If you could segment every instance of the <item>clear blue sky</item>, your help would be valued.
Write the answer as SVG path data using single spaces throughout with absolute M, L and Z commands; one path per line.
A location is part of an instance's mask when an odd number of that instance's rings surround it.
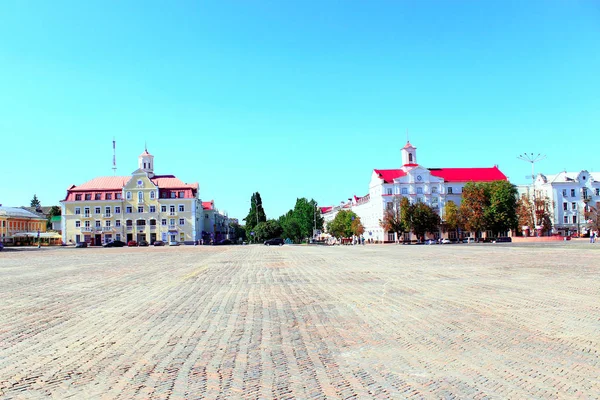
M 116 137 L 118 174 L 125 175 L 134 171 L 145 141 L 155 158 L 155 171 L 160 174 L 174 174 L 186 182 L 199 182 L 202 200 L 213 200 L 233 217 L 245 217 L 252 192 L 260 191 L 268 217 L 276 217 L 293 207 L 296 197 L 314 198 L 322 205 L 334 204 L 353 195 L 366 195 L 372 168 L 398 168 L 406 129 L 418 151 L 418 162 L 425 167 L 483 167 L 497 164 L 513 183 L 525 183 L 531 167 L 516 157 L 526 151 L 548 155 L 535 169 L 546 173 L 585 169 L 600 170 L 597 150 L 600 144 L 600 3 L 596 1 L 260 1 L 40 1 L 4 0 L 0 2 L 0 162 L 0 203 L 7 206 L 27 205 L 35 192 L 45 206 L 59 203 L 70 184 L 80 184 L 100 175 L 112 175 L 112 138 Z

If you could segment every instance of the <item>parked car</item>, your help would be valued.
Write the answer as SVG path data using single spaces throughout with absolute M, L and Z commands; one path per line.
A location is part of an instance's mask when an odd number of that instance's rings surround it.
M 128 242 L 127 245 L 129 247 L 133 247 L 138 246 L 138 243 L 134 240 L 132 240 Z
M 88 247 L 86 242 L 80 242 L 75 245 L 76 248 L 86 248 Z
M 104 244 L 103 247 L 123 247 L 127 244 L 126 243 L 118 240 L 114 240 L 110 242 Z
M 231 245 L 233 242 L 231 240 L 227 239 L 223 239 L 219 241 L 215 244 L 220 245 Z
M 149 246 L 149 243 L 147 241 L 143 240 L 142 239 L 139 243 L 138 241 L 138 246 Z
M 175 241 L 170 241 L 169 244 L 169 246 L 179 246 L 179 242 Z
M 156 246 L 165 246 L 165 243 L 163 241 L 157 240 L 158 241 L 154 241 L 153 245 Z
M 264 243 L 264 245 L 270 246 L 271 245 L 277 245 L 281 246 L 284 244 L 284 240 L 281 238 L 274 238 L 272 239 L 266 240 Z
M 0 251 L 2 251 L 4 247 L 4 246 L 3 242 L 0 242 Z
M 512 238 L 510 237 L 498 237 L 495 241 L 496 243 L 511 242 L 512 242 Z
M 453 243 L 449 240 L 451 239 L 445 238 L 441 240 L 441 244 L 450 244 Z

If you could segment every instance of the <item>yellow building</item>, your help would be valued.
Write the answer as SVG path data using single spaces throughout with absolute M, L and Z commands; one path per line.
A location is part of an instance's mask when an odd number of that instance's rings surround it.
M 98 177 L 78 186 L 68 188 L 65 200 L 61 201 L 62 209 L 62 235 L 64 243 L 71 244 L 85 242 L 91 245 L 99 245 L 115 240 L 128 242 L 132 240 L 139 241 L 144 240 L 152 243 L 157 240 L 168 242 L 193 243 L 200 239 L 202 230 L 202 204 L 199 196 L 198 183 L 187 184 L 172 175 L 155 175 L 153 157 L 146 149 L 138 158 L 138 169 L 129 176 L 118 176 Z
M 60 237 L 52 233 L 46 233 L 47 219 L 21 208 L 7 207 L 0 206 L 0 240 L 6 245 L 37 245 L 38 243 L 45 244 L 60 244 Z

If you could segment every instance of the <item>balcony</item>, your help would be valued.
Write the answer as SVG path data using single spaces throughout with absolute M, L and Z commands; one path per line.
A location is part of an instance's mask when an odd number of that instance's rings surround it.
M 170 211 L 169 214 L 171 216 L 175 216 L 178 214 L 174 211 Z
M 102 227 L 102 231 L 105 232 L 110 232 L 114 230 L 114 228 L 113 227 L 109 227 L 105 226 L 106 227 Z
M 175 225 L 169 225 L 168 228 L 169 231 L 177 231 L 177 226 Z
M 81 232 L 92 232 L 93 230 L 93 228 L 89 227 L 81 227 Z
M 150 229 L 152 230 L 156 230 L 156 227 L 158 226 L 154 225 L 150 225 Z
M 83 214 L 83 218 L 91 218 L 91 214 L 87 213 L 88 214 Z
M 132 231 L 133 230 L 133 226 L 126 226 L 126 230 L 128 231 Z
M 113 215 L 109 213 L 107 214 L 103 214 L 102 217 L 105 218 L 111 218 L 112 216 Z

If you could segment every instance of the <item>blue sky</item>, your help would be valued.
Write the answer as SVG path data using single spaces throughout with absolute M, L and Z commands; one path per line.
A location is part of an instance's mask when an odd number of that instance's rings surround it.
M 536 172 L 554 173 L 564 170 L 600 170 L 596 149 L 600 143 L 600 3 L 595 1 L 307 1 L 43 1 L 3 0 L 0 4 L 0 163 L 3 169 L 0 184 L 0 203 L 7 206 L 27 205 L 35 192 L 45 206 L 59 203 L 69 186 L 112 173 L 112 139 L 116 138 L 118 175 L 126 175 L 135 170 L 145 142 L 155 158 L 155 171 L 160 174 L 174 174 L 186 182 L 199 182 L 202 200 L 214 199 L 218 207 L 241 219 L 247 214 L 251 193 L 260 191 L 267 216 L 275 218 L 294 206 L 296 197 L 314 198 L 322 205 L 336 204 L 352 195 L 366 195 L 372 168 L 398 168 L 407 130 L 418 151 L 418 162 L 425 167 L 483 167 L 497 164 L 513 183 L 525 183 L 531 167 L 516 157 L 525 151 L 546 154 L 548 158 L 536 165 Z

